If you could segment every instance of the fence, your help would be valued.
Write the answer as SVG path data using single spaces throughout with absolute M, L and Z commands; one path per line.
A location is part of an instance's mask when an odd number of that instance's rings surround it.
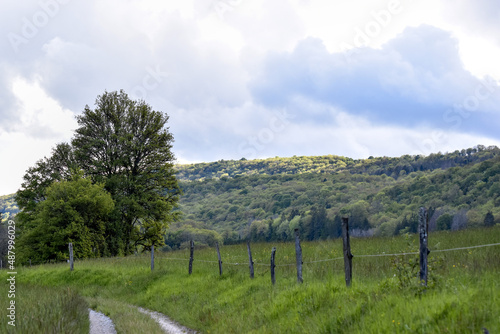
M 272 285 L 276 283 L 275 270 L 276 267 L 290 267 L 295 266 L 297 270 L 297 282 L 303 283 L 302 270 L 302 265 L 307 264 L 344 260 L 344 266 L 346 286 L 350 286 L 352 281 L 352 264 L 353 258 L 393 257 L 411 255 L 419 255 L 419 273 L 418 277 L 420 282 L 423 286 L 427 286 L 428 272 L 427 258 L 430 252 L 428 245 L 428 237 L 429 217 L 425 208 L 420 208 L 419 213 L 419 234 L 420 246 L 419 251 L 415 252 L 372 254 L 352 255 L 350 246 L 349 225 L 348 218 L 342 218 L 343 257 L 339 257 L 302 262 L 302 251 L 298 229 L 295 229 L 295 247 L 296 259 L 295 263 L 276 264 L 275 257 L 277 249 L 274 246 L 271 251 L 271 256 L 270 263 L 261 263 L 253 261 L 250 242 L 247 242 L 249 273 L 250 271 L 250 278 L 254 278 L 254 266 L 266 266 L 270 268 L 271 278 Z M 222 266 L 225 265 L 235 266 L 248 265 L 244 263 L 236 263 L 222 262 L 219 246 L 217 243 L 216 248 L 218 261 L 202 260 L 197 260 L 197 262 L 208 263 L 218 263 L 220 276 L 223 272 Z M 500 243 L 487 244 L 438 250 L 433 250 L 434 253 L 455 251 L 496 246 L 500 246 Z M 190 242 L 189 274 L 192 274 L 194 258 L 194 241 Z M 186 261 L 186 259 L 169 257 L 168 260 L 179 261 Z
M 360 258 L 391 257 L 414 255 L 419 255 L 419 273 L 418 278 L 422 285 L 427 285 L 427 277 L 428 273 L 427 262 L 427 257 L 430 252 L 428 248 L 428 228 L 429 220 L 427 212 L 424 208 L 420 208 L 419 213 L 419 232 L 420 246 L 419 251 L 410 252 L 372 254 L 359 254 L 354 255 L 351 253 L 349 231 L 349 222 L 347 218 L 342 218 L 342 234 L 343 256 L 303 262 L 302 257 L 302 249 L 300 241 L 300 237 L 298 229 L 295 230 L 295 263 L 276 263 L 275 258 L 277 248 L 273 247 L 271 254 L 271 263 L 255 262 L 253 260 L 250 242 L 247 242 L 248 262 L 223 262 L 218 243 L 216 245 L 217 261 L 205 260 L 196 259 L 196 262 L 203 263 L 217 263 L 219 268 L 219 275 L 223 275 L 223 265 L 232 266 L 237 266 L 248 265 L 250 278 L 254 279 L 254 266 L 264 266 L 269 268 L 271 273 L 271 281 L 274 285 L 276 281 L 275 270 L 276 267 L 296 267 L 297 273 L 297 282 L 302 283 L 303 281 L 302 271 L 303 265 L 330 262 L 344 260 L 344 269 L 346 286 L 350 286 L 352 281 L 352 275 L 353 259 Z M 486 244 L 445 249 L 437 249 L 432 251 L 433 253 L 448 252 L 481 248 L 487 247 L 500 246 L 500 243 Z M 169 257 L 168 260 L 177 261 L 188 261 L 188 271 L 191 276 L 193 271 L 194 257 L 194 242 L 191 240 L 189 259 L 183 258 L 173 258 Z M 69 244 L 69 260 L 70 270 L 74 271 L 73 249 L 73 245 Z M 151 248 L 151 271 L 155 270 L 155 258 L 154 245 Z

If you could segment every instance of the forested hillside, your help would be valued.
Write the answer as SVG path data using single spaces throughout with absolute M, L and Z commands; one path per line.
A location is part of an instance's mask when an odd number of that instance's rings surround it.
M 15 204 L 14 194 L 10 195 L 8 195 L 0 196 L 0 211 L 2 214 L 2 221 L 5 221 L 12 217 L 18 212 L 18 208 L 16 202 Z
M 257 175 L 297 174 L 310 173 L 334 173 L 347 170 L 352 174 L 387 175 L 396 178 L 417 171 L 429 171 L 467 165 L 490 159 L 500 154 L 500 150 L 496 147 L 486 147 L 479 145 L 474 148 L 470 148 L 445 154 L 437 153 L 428 156 L 416 155 L 405 155 L 401 157 L 381 157 L 356 160 L 346 157 L 332 155 L 322 156 L 305 156 L 286 158 L 279 157 L 260 160 L 221 160 L 217 162 L 179 165 L 177 177 L 180 181 L 193 180 L 218 179 L 226 177 Z
M 496 217 L 500 217 L 500 150 L 494 147 L 480 146 L 446 154 L 432 154 L 428 156 L 403 156 L 399 158 L 373 158 L 358 160 L 334 156 L 279 158 L 249 161 L 241 160 L 178 166 L 180 183 L 184 193 L 180 202 L 183 218 L 181 222 L 174 224 L 167 234 L 167 245 L 176 249 L 192 237 L 200 243 L 210 244 L 222 239 L 228 244 L 248 237 L 253 240 L 291 240 L 294 228 L 299 228 L 303 236 L 309 240 L 338 237 L 340 233 L 340 216 L 349 215 L 354 235 L 391 235 L 408 232 L 416 232 L 417 219 L 416 214 L 419 206 L 430 207 L 431 219 L 431 229 L 460 229 L 469 226 L 494 225 Z
M 372 235 L 391 235 L 416 231 L 418 206 L 429 206 L 431 215 L 431 229 L 460 229 L 473 226 L 494 225 L 500 217 L 500 148 L 478 146 L 445 154 L 438 153 L 427 156 L 414 156 L 406 155 L 399 158 L 382 157 L 359 160 L 337 156 L 274 158 L 262 160 L 221 161 L 177 166 L 179 183 L 183 191 L 178 210 L 182 212 L 181 220 L 171 225 L 166 236 L 167 248 L 179 248 L 192 238 L 199 244 L 213 244 L 217 241 L 231 243 L 248 238 L 255 240 L 291 240 L 294 228 L 299 228 L 304 238 L 311 240 L 316 239 L 334 238 L 340 236 L 340 216 L 349 215 L 353 236 Z M 2 196 L 0 200 L 0 206 L 11 216 L 16 211 L 12 196 Z

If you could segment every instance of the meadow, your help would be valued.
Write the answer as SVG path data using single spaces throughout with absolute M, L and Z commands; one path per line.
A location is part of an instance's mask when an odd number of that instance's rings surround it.
M 367 257 L 362 255 L 380 255 L 418 251 L 418 235 L 377 238 L 351 238 L 351 247 L 353 255 L 353 282 L 350 288 L 345 287 L 342 254 L 342 243 L 340 239 L 302 243 L 303 257 L 303 284 L 297 283 L 294 243 L 260 243 L 251 245 L 255 269 L 255 279 L 249 277 L 247 246 L 243 244 L 221 247 L 224 274 L 220 275 L 214 248 L 195 249 L 192 275 L 188 274 L 189 250 L 162 253 L 156 251 L 155 270 L 151 272 L 149 254 L 128 257 L 75 261 L 75 270 L 70 272 L 68 263 L 19 268 L 17 278 L 19 294 L 33 289 L 56 298 L 82 296 L 87 305 L 112 317 L 120 332 L 133 332 L 130 326 L 145 328 L 153 325 L 129 305 L 141 306 L 167 315 L 181 324 L 204 333 L 480 333 L 484 327 L 492 333 L 500 332 L 500 246 L 444 251 L 453 248 L 500 243 L 500 226 L 489 228 L 436 232 L 429 234 L 429 249 L 430 275 L 428 287 L 424 288 L 416 279 L 418 259 L 416 255 Z M 36 306 L 21 306 L 20 300 L 18 310 L 18 323 L 49 316 L 36 310 Z M 276 247 L 276 285 L 271 284 L 269 262 L 272 247 Z M 54 319 L 61 318 L 63 313 L 51 310 Z M 0 279 L 4 283 L 7 275 L 3 270 Z M 7 290 L 2 282 L 0 294 Z M 4 316 L 0 328 L 6 328 Z M 44 305 L 42 296 L 38 305 Z

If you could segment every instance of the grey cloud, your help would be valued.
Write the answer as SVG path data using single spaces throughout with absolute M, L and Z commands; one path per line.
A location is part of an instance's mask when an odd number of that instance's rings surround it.
M 320 40 L 308 38 L 299 43 L 292 53 L 271 54 L 264 64 L 261 72 L 256 75 L 250 85 L 254 98 L 261 103 L 268 106 L 290 106 L 295 98 L 299 96 L 338 107 L 352 113 L 365 116 L 378 123 L 388 123 L 412 127 L 424 124 L 432 124 L 447 128 L 459 126 L 462 131 L 485 132 L 497 136 L 495 128 L 498 124 L 500 108 L 500 87 L 494 81 L 490 86 L 490 91 L 483 87 L 481 81 L 465 70 L 458 56 L 457 41 L 453 39 L 449 33 L 430 26 L 421 26 L 417 28 L 408 28 L 400 36 L 384 45 L 381 50 L 367 48 L 355 50 L 349 54 L 329 53 Z M 446 110 L 453 109 L 455 104 L 465 104 L 472 100 L 477 103 L 471 107 L 466 116 L 456 121 L 457 111 L 446 114 Z M 319 123 L 327 121 L 329 116 L 325 114 L 313 114 L 305 108 L 300 115 L 299 120 L 315 120 Z M 476 98 L 478 88 L 481 96 L 486 98 Z M 485 114 L 491 122 L 484 122 Z

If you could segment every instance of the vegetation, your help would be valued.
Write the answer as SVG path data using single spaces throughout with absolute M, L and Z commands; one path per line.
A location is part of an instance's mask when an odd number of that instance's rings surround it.
M 21 284 L 16 281 L 16 295 L 15 299 L 10 299 L 2 297 L 0 303 L 2 310 L 6 310 L 10 301 L 15 300 L 16 312 L 15 327 L 7 324 L 10 320 L 5 314 L 0 319 L 0 332 L 5 333 L 31 333 L 35 334 L 58 333 L 62 333 L 89 334 L 89 328 L 88 305 L 84 299 L 75 292 L 75 289 L 67 287 L 56 287 L 42 286 L 30 284 Z
M 198 164 L 178 167 L 181 187 L 185 193 L 180 202 L 180 209 L 184 215 L 183 221 L 173 225 L 167 237 L 166 244 L 173 248 L 188 240 L 179 237 L 188 227 L 193 228 L 217 231 L 227 245 L 247 238 L 256 241 L 282 241 L 291 240 L 294 228 L 299 228 L 308 240 L 335 238 L 340 235 L 340 216 L 349 215 L 354 235 L 395 235 L 408 232 L 416 232 L 417 220 L 415 213 L 419 206 L 431 207 L 431 230 L 442 229 L 459 229 L 477 226 L 491 226 L 498 222 L 495 217 L 500 217 L 500 156 L 498 147 L 479 147 L 446 154 L 434 154 L 427 157 L 417 156 L 404 156 L 400 158 L 377 158 L 357 160 L 331 156 L 317 157 L 279 158 L 250 161 L 222 161 L 211 164 Z M 441 219 L 439 228 L 436 221 L 444 215 Z
M 446 229 L 456 230 L 476 226 L 492 226 L 500 221 L 500 150 L 495 147 L 480 146 L 444 154 L 439 153 L 426 156 L 403 156 L 399 158 L 373 158 L 358 160 L 335 156 L 276 158 L 257 160 L 224 161 L 176 166 L 179 186 L 183 191 L 176 214 L 182 214 L 181 219 L 171 223 L 165 234 L 165 249 L 177 249 L 185 247 L 192 238 L 201 246 L 213 246 L 216 241 L 231 244 L 248 239 L 255 241 L 291 241 L 295 227 L 309 240 L 335 238 L 340 235 L 340 216 L 349 215 L 354 236 L 380 235 L 385 236 L 416 232 L 417 226 L 416 210 L 420 206 L 428 207 L 431 214 L 431 230 Z M 57 166 L 56 161 L 63 161 L 69 148 L 57 147 L 48 165 Z M 162 226 L 153 225 L 148 229 L 158 236 Z M 132 237 L 139 244 L 150 246 L 137 235 Z M 110 239 L 115 245 L 120 239 L 113 235 Z M 163 241 L 156 238 L 157 245 Z M 149 226 L 143 221 L 143 226 Z M 110 229 L 108 235 L 114 231 Z
M 133 101 L 122 91 L 105 93 L 97 98 L 95 110 L 87 107 L 77 119 L 79 126 L 76 130 L 71 144 L 63 143 L 56 146 L 51 157 L 40 160 L 26 172 L 23 183 L 15 198 L 20 210 L 16 217 L 19 234 L 19 260 L 26 261 L 29 257 L 36 263 L 67 258 L 66 243 L 73 242 L 80 246 L 76 258 L 129 254 L 140 248 L 163 244 L 163 236 L 168 223 L 176 219 L 175 207 L 180 193 L 172 163 L 174 157 L 171 151 L 173 138 L 166 125 L 168 118 L 165 114 L 155 111 L 143 101 Z
M 30 224 L 21 225 L 22 237 L 18 243 L 18 248 L 23 249 L 18 258 L 19 262 L 27 262 L 30 258 L 33 263 L 41 263 L 50 260 L 60 261 L 68 258 L 68 242 L 73 242 L 75 249 L 74 257 L 79 258 L 98 257 L 109 252 L 106 248 L 106 222 L 114 208 L 114 203 L 110 194 L 104 190 L 104 185 L 92 184 L 90 180 L 77 175 L 72 180 L 53 183 L 46 191 L 46 200 L 40 203 L 36 214 L 29 220 Z
M 0 212 L 2 212 L 2 218 L 0 222 L 5 222 L 9 219 L 13 218 L 18 211 L 18 209 L 17 205 L 15 201 L 14 195 L 3 195 L 5 196 L 0 196 Z
M 117 333 L 130 334 L 144 333 L 153 334 L 164 334 L 164 332 L 156 322 L 148 315 L 138 312 L 137 308 L 127 303 L 114 300 L 106 299 L 99 297 L 85 297 L 91 309 L 104 314 L 112 319 Z
M 479 333 L 484 326 L 492 333 L 500 332 L 500 284 L 497 278 L 500 273 L 499 246 L 438 252 L 445 249 L 495 243 L 500 239 L 500 227 L 471 229 L 454 232 L 446 231 L 429 233 L 431 276 L 428 289 L 422 288 L 411 269 L 416 256 L 361 257 L 366 254 L 388 254 L 418 250 L 418 235 L 351 239 L 354 269 L 352 288 L 345 288 L 341 240 L 303 242 L 304 266 L 304 284 L 296 283 L 294 243 L 252 244 L 253 257 L 256 265 L 254 280 L 249 277 L 246 244 L 221 247 L 224 275 L 219 276 L 215 250 L 211 248 L 196 250 L 192 276 L 188 274 L 188 250 L 157 254 L 154 273 L 150 272 L 148 255 L 118 258 L 77 261 L 73 272 L 64 264 L 19 268 L 18 279 L 25 284 L 33 283 L 62 288 L 71 287 L 97 305 L 104 301 L 118 305 L 133 304 L 164 313 L 186 326 L 207 333 L 406 333 Z M 272 286 L 269 272 L 269 259 L 272 246 L 276 246 L 276 284 Z M 5 274 L 0 272 L 0 280 L 4 280 Z M 108 312 L 115 322 L 114 312 Z M 405 275 L 410 275 L 409 280 L 404 280 Z

